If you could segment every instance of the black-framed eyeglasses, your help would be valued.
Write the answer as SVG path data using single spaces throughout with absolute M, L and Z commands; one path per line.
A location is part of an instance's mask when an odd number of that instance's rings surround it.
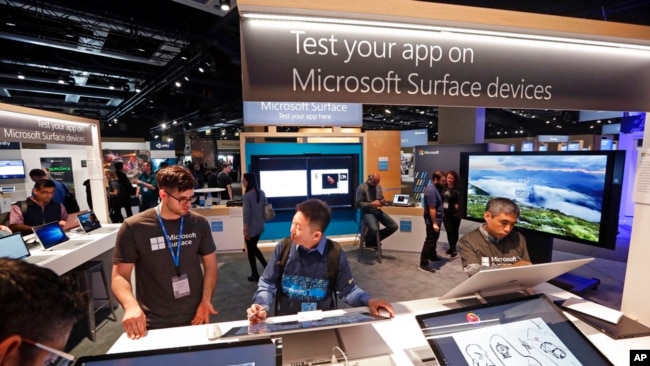
M 180 197 L 180 198 L 173 195 L 169 192 L 165 190 L 166 194 L 178 201 L 180 205 L 184 204 L 191 203 L 191 201 L 192 197 Z
M 65 366 L 71 364 L 76 358 L 72 355 L 67 353 L 53 348 L 23 337 L 23 342 L 27 344 L 50 353 L 50 357 L 47 358 L 44 365 L 49 366 Z

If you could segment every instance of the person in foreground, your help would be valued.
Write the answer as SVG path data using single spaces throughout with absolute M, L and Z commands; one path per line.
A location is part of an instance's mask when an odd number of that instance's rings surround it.
M 345 253 L 336 242 L 327 239 L 324 233 L 331 220 L 331 211 L 325 202 L 315 199 L 309 199 L 297 205 L 297 211 L 292 220 L 289 253 L 283 268 L 279 263 L 283 257 L 283 241 L 277 245 L 266 268 L 259 281 L 257 290 L 253 297 L 254 304 L 247 311 L 247 317 L 252 324 L 265 320 L 277 296 L 275 315 L 285 315 L 312 310 L 330 310 L 336 308 L 335 295 L 351 306 L 368 306 L 371 313 L 377 315 L 380 309 L 385 309 L 393 318 L 394 314 L 392 306 L 386 301 L 373 298 L 355 284 Z M 339 254 L 337 273 L 328 273 L 328 254 L 337 248 Z M 330 278 L 336 278 L 332 284 Z
M 85 296 L 75 290 L 73 283 L 66 277 L 60 277 L 52 270 L 19 260 L 0 258 L 0 320 L 0 366 L 27 365 L 58 365 L 61 358 L 70 361 L 75 357 L 63 352 L 73 325 L 84 316 L 87 305 Z
M 192 173 L 180 167 L 171 167 L 158 171 L 157 178 L 161 203 L 157 206 L 125 220 L 118 233 L 113 258 L 112 291 L 124 309 L 122 324 L 129 338 L 136 339 L 144 336 L 147 329 L 152 329 L 209 323 L 209 316 L 217 314 L 211 302 L 217 279 L 217 268 L 216 247 L 206 218 L 189 210 L 195 183 Z M 131 274 L 135 266 L 137 298 L 132 292 Z
M 520 215 L 520 209 L 515 202 L 507 198 L 494 198 L 488 201 L 484 215 L 485 222 L 478 228 L 462 237 L 458 243 L 463 269 L 470 277 L 482 269 L 509 266 L 527 265 L 531 264 L 524 236 L 520 232 L 512 231 Z

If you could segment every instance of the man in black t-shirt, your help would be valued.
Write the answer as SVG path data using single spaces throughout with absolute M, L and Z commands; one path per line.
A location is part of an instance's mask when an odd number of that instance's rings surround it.
M 221 192 L 221 199 L 228 200 L 233 200 L 232 183 L 232 179 L 229 173 L 231 172 L 232 168 L 231 164 L 227 163 L 223 163 L 222 171 L 218 174 L 217 179 L 217 187 L 226 189 Z

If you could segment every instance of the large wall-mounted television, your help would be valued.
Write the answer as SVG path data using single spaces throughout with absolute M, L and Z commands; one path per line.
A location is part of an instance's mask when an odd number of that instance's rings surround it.
M 461 187 L 466 195 L 463 216 L 470 220 L 482 222 L 487 202 L 494 197 L 508 197 L 520 205 L 521 213 L 517 227 L 524 232 L 531 231 L 575 242 L 611 249 L 615 249 L 625 154 L 621 151 L 582 151 L 574 152 L 478 153 L 461 153 Z
M 355 191 L 358 180 L 359 160 L 358 154 L 311 154 L 307 155 L 251 155 L 251 171 L 257 175 L 260 187 L 265 193 L 269 202 L 277 210 L 294 210 L 297 204 L 309 198 L 317 198 L 327 202 L 330 207 L 354 207 Z
M 25 168 L 23 160 L 19 159 L 4 159 L 0 161 L 0 179 L 25 179 Z

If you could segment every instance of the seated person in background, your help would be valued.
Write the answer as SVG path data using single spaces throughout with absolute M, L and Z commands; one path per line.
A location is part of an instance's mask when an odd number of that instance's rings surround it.
M 52 199 L 55 202 L 63 204 L 65 203 L 66 192 L 68 188 L 64 184 L 64 183 L 53 180 L 48 176 L 47 171 L 43 169 L 39 169 L 35 168 L 30 171 L 29 174 L 30 177 L 33 182 L 36 182 L 42 179 L 50 179 L 55 185 L 55 190 Z
M 380 242 L 398 230 L 398 224 L 388 215 L 384 213 L 381 209 L 386 203 L 380 183 L 381 178 L 378 173 L 374 173 L 369 176 L 367 181 L 362 184 L 357 188 L 355 202 L 355 207 L 361 210 L 361 215 L 367 227 L 367 232 L 365 236 L 365 242 L 367 247 L 377 247 L 376 233 L 379 232 Z M 385 226 L 383 229 L 379 230 L 379 223 Z
M 55 190 L 55 184 L 52 180 L 46 179 L 41 179 L 36 182 L 33 189 L 31 198 L 30 196 L 24 201 L 18 202 L 12 206 L 10 216 L 10 229 L 15 232 L 20 232 L 24 235 L 28 235 L 32 233 L 32 228 L 41 225 L 54 221 L 59 221 L 60 225 L 64 228 L 68 215 L 64 207 L 61 203 L 57 203 L 52 200 Z
M 525 238 L 520 232 L 512 231 L 520 215 L 520 209 L 514 201 L 506 198 L 493 198 L 487 203 L 484 215 L 485 221 L 480 227 L 462 237 L 458 242 L 463 269 L 470 276 L 483 269 L 508 266 L 531 265 Z
M 72 327 L 85 313 L 87 306 L 84 294 L 77 292 L 66 276 L 59 276 L 51 270 L 20 260 L 0 258 L 0 338 L 0 365 L 62 365 L 58 356 L 41 345 L 60 351 L 65 348 Z M 72 360 L 73 356 L 65 354 L 68 360 Z
M 331 220 L 331 211 L 325 202 L 315 199 L 309 199 L 297 205 L 297 211 L 293 218 L 291 229 L 290 244 L 287 257 L 283 256 L 284 240 L 277 244 L 269 262 L 259 281 L 257 290 L 253 298 L 254 304 L 246 310 L 250 323 L 257 323 L 264 320 L 277 296 L 275 316 L 285 315 L 312 310 L 330 310 L 336 307 L 334 295 L 338 297 L 350 306 L 368 306 L 371 313 L 378 314 L 380 309 L 384 309 L 393 317 L 394 313 L 392 306 L 386 301 L 372 298 L 355 284 L 345 253 L 336 242 L 326 239 L 324 233 Z M 329 273 L 328 261 L 331 250 L 338 251 L 338 270 L 334 273 Z M 281 268 L 279 261 L 286 257 L 286 263 Z M 331 278 L 336 279 L 335 283 L 331 283 Z

